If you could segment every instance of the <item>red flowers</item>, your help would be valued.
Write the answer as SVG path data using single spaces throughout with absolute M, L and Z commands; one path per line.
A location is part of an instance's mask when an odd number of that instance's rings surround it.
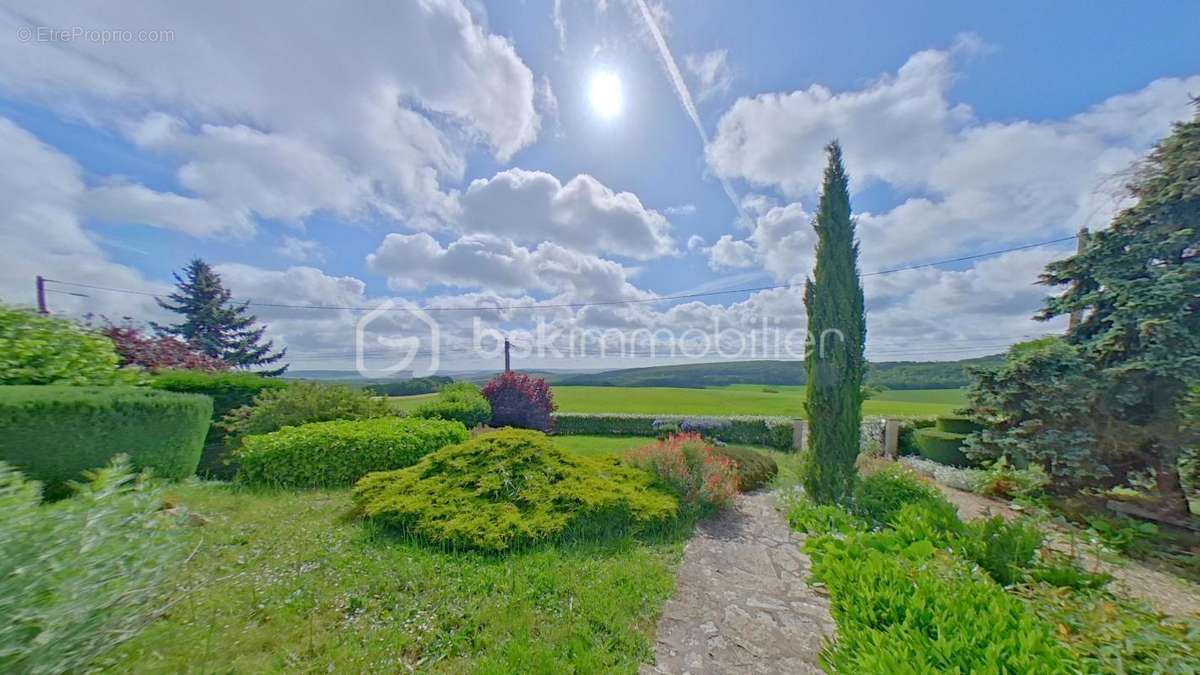
M 698 433 L 685 433 L 672 435 L 668 438 L 632 451 L 625 456 L 627 462 L 652 474 L 666 487 L 676 493 L 685 505 L 701 511 L 724 508 L 732 503 L 737 492 L 737 476 L 736 467 L 730 459 L 717 455 Z

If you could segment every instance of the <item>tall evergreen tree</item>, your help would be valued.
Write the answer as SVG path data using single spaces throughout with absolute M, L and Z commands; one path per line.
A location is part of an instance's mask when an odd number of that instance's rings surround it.
M 857 477 L 855 463 L 859 451 L 864 379 L 866 368 L 864 353 L 866 332 L 864 297 L 858 270 L 858 249 L 848 193 L 848 178 L 843 165 L 840 145 L 835 141 L 827 146 L 828 159 L 817 215 L 813 225 L 818 237 L 814 274 L 805 283 L 805 300 L 808 323 L 806 406 L 809 429 L 807 466 L 804 475 L 804 487 L 814 500 L 824 503 L 843 503 L 851 494 Z
M 266 326 L 256 326 L 257 318 L 247 313 L 247 303 L 233 303 L 230 291 L 224 287 L 219 275 L 203 260 L 195 258 L 185 267 L 182 274 L 174 273 L 177 290 L 168 296 L 170 302 L 155 298 L 161 307 L 184 316 L 184 322 L 168 326 L 154 325 L 161 332 L 180 337 L 208 356 L 222 360 L 237 368 L 248 369 L 277 363 L 284 358 L 287 350 L 273 351 L 273 340 L 262 340 Z M 286 372 L 288 364 L 276 368 L 260 371 L 263 375 L 276 376 Z

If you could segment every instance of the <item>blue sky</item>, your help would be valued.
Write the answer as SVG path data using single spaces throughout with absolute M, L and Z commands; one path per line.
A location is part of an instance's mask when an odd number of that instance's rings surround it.
M 1191 114 L 1188 96 L 1200 94 L 1200 51 L 1192 48 L 1200 7 L 1191 2 L 1152 2 L 1132 17 L 1122 3 L 727 3 L 624 0 L 460 4 L 449 1 L 286 11 L 269 3 L 218 4 L 201 12 L 166 4 L 148 9 L 56 5 L 0 9 L 0 197 L 0 299 L 28 305 L 34 276 L 152 293 L 164 290 L 172 272 L 197 254 L 216 265 L 238 296 L 262 303 L 368 307 L 385 300 L 454 307 L 635 302 L 505 313 L 466 311 L 442 314 L 443 368 L 471 368 L 491 362 L 470 348 L 481 327 L 522 335 L 540 321 L 557 330 L 669 331 L 654 341 L 682 343 L 685 330 L 803 329 L 803 306 L 795 288 L 647 303 L 657 295 L 799 283 L 811 265 L 813 212 L 825 142 L 837 136 L 845 147 L 866 272 L 941 260 L 1064 237 L 1083 226 L 1102 227 L 1121 202 L 1120 175 L 1179 119 Z M 1032 285 L 1042 265 L 1073 247 L 1067 243 L 867 279 L 871 357 L 877 360 L 944 359 L 991 353 L 1022 337 L 1058 329 L 1029 319 L 1048 290 Z M 359 312 L 259 308 L 274 338 L 290 347 L 295 368 L 352 368 Z M 90 311 L 142 321 L 165 318 L 148 297 L 90 289 L 86 298 L 51 293 L 51 305 L 64 315 Z M 681 357 L 612 359 L 588 351 L 569 359 L 526 358 L 538 367 L 592 367 L 678 361 Z M 619 79 L 622 105 L 616 116 L 601 116 L 588 93 L 599 71 Z M 376 350 L 422 326 L 394 315 L 364 337 Z M 70 39 L 48 36 L 47 28 L 85 29 Z M 686 111 L 690 100 L 707 143 Z

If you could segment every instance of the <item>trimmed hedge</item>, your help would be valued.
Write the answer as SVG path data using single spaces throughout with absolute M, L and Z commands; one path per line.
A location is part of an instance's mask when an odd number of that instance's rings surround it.
M 410 411 L 409 415 L 416 418 L 457 420 L 469 429 L 485 424 L 493 417 L 490 403 L 482 394 L 478 386 L 469 382 L 445 385 L 439 394 L 437 399 L 420 405 Z
M 898 445 L 897 454 L 900 456 L 911 456 L 920 454 L 914 438 L 914 432 L 919 429 L 934 427 L 936 424 L 936 418 L 914 418 L 901 421 L 900 429 L 898 439 Z
M 936 428 L 940 431 L 951 433 L 965 435 L 978 431 L 983 427 L 970 418 L 963 416 L 939 416 L 936 420 Z
M 337 420 L 284 428 L 268 434 L 245 437 L 237 455 L 240 460 L 238 480 L 250 484 L 295 488 L 348 486 L 370 472 L 395 470 L 412 465 L 425 455 L 445 446 L 466 441 L 470 435 L 462 424 L 455 421 L 402 418 L 373 418 L 362 420 Z
M 774 458 L 760 452 L 746 448 L 726 446 L 712 448 L 715 455 L 727 458 L 734 462 L 738 478 L 738 489 L 742 492 L 751 491 L 763 486 L 773 479 L 779 470 Z
M 45 385 L 0 387 L 0 458 L 32 478 L 44 482 L 48 496 L 60 496 L 68 492 L 65 482 L 81 480 L 85 471 L 104 466 L 117 454 L 126 454 L 135 469 L 151 468 L 156 476 L 168 479 L 180 479 L 195 473 L 212 411 L 212 401 L 205 396 L 180 394 L 133 387 L 81 387 Z
M 707 417 L 659 415 L 560 413 L 555 416 L 555 434 L 563 435 L 658 436 L 663 427 L 675 425 L 679 430 L 704 428 L 704 436 L 726 443 L 737 445 L 759 445 L 787 451 L 792 449 L 793 433 L 792 419 L 782 417 L 753 417 L 747 416 Z
M 924 428 L 913 431 L 913 439 L 921 456 L 942 464 L 963 467 L 972 466 L 972 463 L 961 450 L 967 434 L 953 433 L 933 428 Z
M 151 386 L 157 389 L 180 393 L 204 394 L 213 400 L 212 424 L 209 428 L 197 473 L 210 478 L 230 479 L 237 470 L 226 463 L 227 451 L 225 441 L 225 432 L 217 423 L 230 411 L 243 406 L 251 405 L 255 396 L 264 390 L 288 387 L 288 383 L 282 380 L 266 378 L 253 373 L 224 372 L 216 373 L 193 371 L 161 371 L 151 381 Z

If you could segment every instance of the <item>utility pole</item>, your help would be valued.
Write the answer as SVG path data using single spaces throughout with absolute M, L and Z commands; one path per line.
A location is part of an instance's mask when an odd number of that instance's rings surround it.
M 1077 329 L 1081 322 L 1083 317 L 1083 310 L 1076 310 L 1069 313 L 1068 334 Z M 1079 230 L 1077 237 L 1077 254 L 1081 254 L 1086 250 L 1089 232 L 1086 227 Z M 1079 287 L 1079 281 L 1074 281 L 1074 287 L 1077 291 Z
M 40 275 L 36 275 L 36 296 L 38 313 L 43 314 L 49 314 L 46 303 L 45 292 L 45 279 Z
M 504 350 L 505 372 L 511 372 L 510 349 L 510 344 L 509 340 L 505 337 L 504 344 Z

